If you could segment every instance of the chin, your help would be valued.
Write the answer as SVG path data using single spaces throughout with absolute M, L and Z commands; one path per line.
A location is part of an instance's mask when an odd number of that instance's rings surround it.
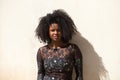
M 56 42 L 60 42 L 62 40 L 55 39 L 52 41 Z

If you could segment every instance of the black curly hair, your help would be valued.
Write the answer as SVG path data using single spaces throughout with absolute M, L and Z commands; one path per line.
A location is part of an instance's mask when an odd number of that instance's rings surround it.
M 48 13 L 47 15 L 40 18 L 40 21 L 35 31 L 36 35 L 38 38 L 39 39 L 46 43 L 49 43 L 47 44 L 51 43 L 51 40 L 49 36 L 49 28 L 52 23 L 57 23 L 59 27 L 61 30 L 62 34 L 62 38 L 61 38 L 64 44 L 65 43 L 69 42 L 70 39 L 72 39 L 72 35 L 77 32 L 76 26 L 75 25 L 73 21 L 69 15 L 63 10 L 61 9 L 57 9 L 59 10 L 54 10 L 53 13 Z

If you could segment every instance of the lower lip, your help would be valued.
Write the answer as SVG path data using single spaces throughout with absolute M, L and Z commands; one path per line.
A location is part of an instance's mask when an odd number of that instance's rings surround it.
M 55 39 L 60 37 L 58 37 L 58 36 L 54 36 Z
M 53 38 L 57 38 L 59 37 L 55 37 Z

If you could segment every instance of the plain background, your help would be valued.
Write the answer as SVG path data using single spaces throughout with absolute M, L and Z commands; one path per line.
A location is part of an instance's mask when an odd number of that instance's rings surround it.
M 118 0 L 0 0 L 0 80 L 36 80 L 37 73 L 36 56 L 37 51 L 39 47 L 43 46 L 45 44 L 40 43 L 38 39 L 35 36 L 35 28 L 37 27 L 39 20 L 39 18 L 56 9 L 64 9 L 71 17 L 75 23 L 80 33 L 74 36 L 72 42 L 76 43 L 78 45 L 82 52 L 83 56 L 83 62 L 84 80 L 120 80 L 120 73 L 119 75 L 120 69 L 120 37 L 120 1 Z

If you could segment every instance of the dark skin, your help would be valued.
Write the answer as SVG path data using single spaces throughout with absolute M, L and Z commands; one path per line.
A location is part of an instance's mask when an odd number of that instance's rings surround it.
M 49 45 L 50 48 L 57 48 L 64 45 L 61 39 L 62 34 L 57 23 L 52 23 L 49 28 L 49 36 L 51 39 L 52 40 L 50 44 Z

